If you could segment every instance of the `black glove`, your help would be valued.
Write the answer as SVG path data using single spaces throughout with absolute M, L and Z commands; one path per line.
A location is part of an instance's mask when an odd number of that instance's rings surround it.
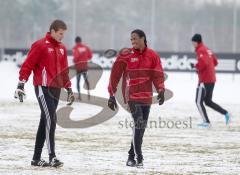
M 194 63 L 190 63 L 191 68 L 194 69 L 195 68 L 195 64 Z
M 21 101 L 19 102 L 23 102 L 23 99 L 26 95 L 24 89 L 24 82 L 19 82 L 17 86 L 17 88 L 15 92 L 14 98 L 18 99 L 17 98 Z
M 161 91 L 160 91 L 157 97 L 158 101 L 159 101 L 159 105 L 162 105 L 163 104 L 165 99 L 164 94 L 164 90 L 163 90 Z
M 114 96 L 110 96 L 109 100 L 108 101 L 108 106 L 111 110 L 116 111 L 114 110 L 118 107 L 117 106 L 116 100 Z
M 66 91 L 67 89 L 67 95 L 68 93 L 67 99 L 67 103 L 68 101 L 67 105 L 72 105 L 72 104 L 75 100 L 75 98 L 73 92 L 71 88 L 67 88 Z

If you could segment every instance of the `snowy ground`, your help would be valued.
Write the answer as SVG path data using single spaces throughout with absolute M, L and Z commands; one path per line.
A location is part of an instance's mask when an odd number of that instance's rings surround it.
M 240 94 L 238 90 L 240 83 L 240 75 L 228 75 L 218 74 L 218 80 L 214 94 L 214 99 L 219 103 L 230 111 L 234 117 L 233 122 L 229 129 L 224 126 L 224 117 L 208 108 L 208 112 L 213 125 L 211 129 L 200 129 L 195 126 L 201 119 L 194 102 L 195 94 L 195 88 L 197 81 L 196 75 L 184 73 L 168 73 L 169 77 L 165 85 L 174 92 L 174 97 L 170 100 L 166 102 L 164 106 L 160 107 L 156 105 L 152 105 L 149 121 L 156 122 L 156 127 L 154 124 L 146 130 L 143 144 L 144 164 L 144 169 L 131 168 L 124 165 L 126 160 L 131 138 L 131 129 L 129 124 L 131 121 L 130 115 L 121 108 L 116 116 L 106 122 L 96 126 L 84 129 L 66 129 L 58 126 L 56 132 L 56 152 L 58 156 L 64 163 L 64 167 L 58 169 L 46 168 L 35 168 L 30 166 L 30 161 L 32 157 L 36 131 L 38 124 L 40 111 L 33 91 L 31 77 L 26 87 L 26 91 L 28 96 L 25 102 L 21 104 L 16 100 L 13 99 L 13 93 L 16 87 L 18 74 L 18 70 L 13 63 L 0 62 L 0 79 L 1 83 L 0 102 L 0 174 L 13 174 L 46 175 L 61 174 L 65 175 L 70 174 L 120 174 L 195 174 L 240 174 L 240 133 L 240 107 Z M 100 111 L 99 107 L 96 107 L 81 103 L 75 103 L 71 119 L 82 119 L 78 116 L 86 116 L 90 117 Z M 107 97 L 106 89 L 109 75 L 109 71 L 106 71 L 96 89 L 91 94 Z M 187 124 L 187 128 L 182 128 L 172 127 L 172 122 L 179 122 Z M 170 128 L 159 126 L 159 116 L 162 121 L 168 122 Z M 47 150 L 45 146 L 43 154 L 43 158 L 47 159 Z M 64 106 L 65 102 L 61 102 L 59 107 Z M 73 85 L 75 85 L 75 79 L 72 79 Z M 124 126 L 127 119 L 128 125 Z

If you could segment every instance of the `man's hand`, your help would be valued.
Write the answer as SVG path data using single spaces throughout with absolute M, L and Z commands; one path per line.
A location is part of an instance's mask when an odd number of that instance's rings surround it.
M 72 105 L 72 104 L 75 100 L 75 98 L 73 94 L 73 92 L 71 88 L 70 88 L 65 89 L 67 90 L 67 95 L 68 93 L 67 99 L 67 103 L 68 101 L 67 105 Z
M 158 95 L 157 98 L 159 102 L 159 105 L 162 105 L 163 104 L 165 99 L 164 96 L 164 90 L 161 90 Z
M 19 82 L 17 86 L 17 88 L 15 92 L 14 97 L 15 98 L 20 100 L 20 102 L 23 102 L 23 99 L 26 95 L 24 89 L 24 82 Z
M 108 106 L 111 110 L 116 111 L 114 110 L 118 107 L 117 106 L 116 100 L 114 96 L 110 96 L 109 100 L 108 101 Z

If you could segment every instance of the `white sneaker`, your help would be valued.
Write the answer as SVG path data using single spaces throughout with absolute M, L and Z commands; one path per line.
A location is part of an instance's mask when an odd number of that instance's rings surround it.
M 207 122 L 204 122 L 197 125 L 197 126 L 201 128 L 211 128 L 211 124 Z
M 230 124 L 232 116 L 228 113 L 226 113 L 225 116 L 225 122 L 227 126 Z

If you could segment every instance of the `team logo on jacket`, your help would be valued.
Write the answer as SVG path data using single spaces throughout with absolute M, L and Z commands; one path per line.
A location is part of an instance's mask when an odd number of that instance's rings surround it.
M 136 57 L 132 58 L 131 58 L 130 62 L 137 62 L 138 60 L 138 58 Z
M 60 52 L 63 56 L 64 54 L 64 49 L 59 49 Z
M 54 52 L 54 49 L 52 48 L 48 48 L 48 53 L 50 53 Z
M 78 51 L 81 53 L 86 52 L 86 48 L 78 48 Z

